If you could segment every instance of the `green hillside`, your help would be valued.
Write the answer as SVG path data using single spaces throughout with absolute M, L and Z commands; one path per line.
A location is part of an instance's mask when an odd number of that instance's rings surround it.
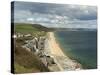
M 14 52 L 14 73 L 27 73 L 42 72 L 48 72 L 49 71 L 47 67 L 45 67 L 43 63 L 39 60 L 39 57 L 34 54 L 35 53 L 30 52 L 25 49 L 21 47 L 25 42 L 26 39 L 30 40 L 34 37 L 33 36 L 39 37 L 37 36 L 45 36 L 46 34 L 46 27 L 42 27 L 44 26 L 33 24 L 35 25 L 31 24 L 17 23 L 16 22 L 14 26 L 15 28 L 15 35 L 17 33 L 28 34 L 32 34 L 32 37 L 24 37 L 16 38 L 16 40 Z
M 16 23 L 14 24 L 15 28 L 15 31 L 18 32 L 24 32 L 24 33 L 28 31 L 28 32 L 39 31 L 44 31 L 48 32 L 49 31 L 53 31 L 55 29 L 51 28 L 48 28 L 39 24 L 30 24 L 20 23 Z
M 32 26 L 32 24 L 27 24 L 21 23 L 17 23 L 13 26 L 15 26 L 15 30 L 16 32 L 27 33 L 31 33 L 35 31 L 41 31 L 37 28 Z

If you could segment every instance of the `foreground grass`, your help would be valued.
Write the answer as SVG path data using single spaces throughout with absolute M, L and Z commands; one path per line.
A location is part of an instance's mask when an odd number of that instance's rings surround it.
M 15 68 L 15 73 L 27 73 L 38 72 L 39 70 L 38 69 L 34 69 L 34 68 L 32 69 L 28 69 L 23 66 L 20 65 L 16 63 L 14 64 Z
M 47 67 L 43 66 L 45 65 L 43 64 L 42 63 L 39 59 L 39 57 L 38 57 L 33 53 L 29 52 L 23 48 L 21 47 L 17 44 L 17 48 L 16 46 L 14 53 L 15 53 L 14 56 L 15 54 L 14 59 L 14 72 L 17 73 L 27 73 L 40 72 L 48 72 L 49 71 Z

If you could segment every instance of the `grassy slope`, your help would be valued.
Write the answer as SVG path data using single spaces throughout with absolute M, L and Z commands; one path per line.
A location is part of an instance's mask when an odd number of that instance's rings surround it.
M 16 45 L 14 53 L 15 56 L 14 57 L 15 61 L 14 59 L 14 66 L 15 68 L 14 69 L 15 73 L 25 73 L 40 72 L 45 72 L 49 71 L 48 68 L 47 68 L 43 65 L 39 59 L 39 57 L 38 57 L 32 53 L 27 51 L 28 50 L 23 49 L 21 46 L 24 42 L 25 38 L 21 38 L 16 40 Z M 24 34 L 29 33 L 35 35 L 36 34 L 41 35 L 39 34 L 44 35 L 47 33 L 45 32 L 41 32 L 41 31 L 40 27 L 41 29 L 40 25 L 38 29 L 38 27 L 35 27 L 31 24 L 16 24 L 15 27 L 15 32 L 19 32 Z M 44 28 L 43 26 L 42 30 Z
M 14 64 L 15 68 L 15 73 L 26 73 L 39 72 L 44 72 L 49 71 L 41 62 L 37 56 L 30 52 L 29 52 L 23 48 L 18 45 L 17 46 L 15 49 L 15 50 L 14 54 L 15 52 L 14 56 L 15 54 L 14 59 L 15 57 L 14 62 L 15 60 Z
M 16 32 L 27 33 L 31 33 L 35 31 L 39 31 L 39 29 L 38 28 L 32 27 L 32 24 L 28 24 L 16 23 L 15 26 L 15 30 Z
M 39 35 L 37 36 L 42 36 L 46 35 L 46 33 L 48 29 L 48 28 L 42 26 L 37 24 L 26 24 L 22 23 L 24 24 L 20 23 L 16 23 L 15 26 L 15 32 L 19 32 L 25 34 L 29 34 L 29 33 L 33 35 L 34 36 Z
M 29 24 L 19 23 L 15 23 L 15 31 L 18 32 L 24 32 L 24 33 L 28 31 L 28 32 L 39 31 L 47 31 L 51 30 L 51 29 L 38 24 Z

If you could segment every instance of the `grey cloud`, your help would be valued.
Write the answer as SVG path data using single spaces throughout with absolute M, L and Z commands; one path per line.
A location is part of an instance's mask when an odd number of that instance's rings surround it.
M 76 5 L 60 4 L 55 4 L 41 3 L 25 2 L 15 2 L 15 7 L 14 5 L 15 10 L 14 15 L 15 13 L 14 18 L 15 22 L 22 22 L 31 23 L 29 22 L 33 23 L 31 22 L 36 23 L 45 24 L 45 26 L 51 26 L 55 27 L 53 26 L 66 27 L 91 27 L 89 28 L 93 27 L 96 28 L 97 22 L 96 24 L 97 20 L 97 7 L 95 6 L 88 6 Z M 31 19 L 31 20 L 28 19 L 32 18 Z

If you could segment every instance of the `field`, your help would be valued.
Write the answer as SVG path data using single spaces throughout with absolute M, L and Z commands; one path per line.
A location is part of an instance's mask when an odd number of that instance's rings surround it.
M 38 35 L 38 36 L 42 36 L 46 35 L 47 28 L 40 25 L 34 24 L 29 24 L 19 23 L 15 23 L 15 33 L 19 33 L 28 34 L 32 34 L 33 36 Z

